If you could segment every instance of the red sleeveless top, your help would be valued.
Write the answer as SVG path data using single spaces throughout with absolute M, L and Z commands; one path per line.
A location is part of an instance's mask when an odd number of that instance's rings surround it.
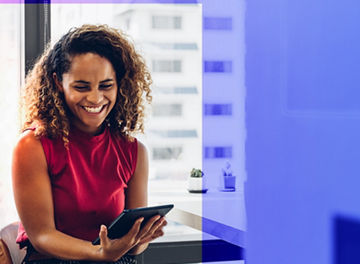
M 100 135 L 92 136 L 76 128 L 72 128 L 69 135 L 69 149 L 65 148 L 61 139 L 54 140 L 44 137 L 40 139 L 46 158 L 53 196 L 54 214 L 56 229 L 71 236 L 85 240 L 92 241 L 98 236 L 101 224 L 109 225 L 124 209 L 125 201 L 124 189 L 127 187 L 127 183 L 135 171 L 137 158 L 137 140 L 130 142 L 114 135 L 107 128 Z M 20 224 L 17 240 L 21 247 L 26 246 L 29 241 L 22 224 Z

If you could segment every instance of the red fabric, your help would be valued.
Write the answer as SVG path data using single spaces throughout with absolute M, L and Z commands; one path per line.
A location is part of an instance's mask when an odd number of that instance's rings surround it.
M 125 201 L 124 190 L 127 186 L 127 183 L 135 171 L 137 158 L 137 141 L 131 142 L 126 141 L 111 134 L 107 127 L 101 135 L 91 136 L 73 127 L 69 136 L 69 149 L 66 150 L 61 139 L 55 140 L 44 137 L 40 139 L 46 158 L 52 187 L 55 223 L 58 230 L 71 236 L 90 241 L 94 240 L 98 235 L 101 224 L 109 225 L 124 209 Z M 28 238 L 22 225 L 20 224 L 17 241 L 23 248 L 28 242 Z

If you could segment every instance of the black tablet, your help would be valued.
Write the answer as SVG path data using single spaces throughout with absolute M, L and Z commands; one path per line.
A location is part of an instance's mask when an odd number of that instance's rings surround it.
M 144 221 L 142 222 L 141 227 L 143 227 L 150 218 L 156 215 L 165 216 L 174 206 L 172 203 L 167 205 L 156 206 L 150 207 L 146 207 L 131 209 L 126 209 L 112 222 L 108 228 L 108 237 L 111 239 L 119 238 L 125 235 L 131 228 L 136 220 L 141 217 L 144 217 Z M 100 239 L 99 237 L 93 241 L 92 244 L 95 245 L 100 243 Z

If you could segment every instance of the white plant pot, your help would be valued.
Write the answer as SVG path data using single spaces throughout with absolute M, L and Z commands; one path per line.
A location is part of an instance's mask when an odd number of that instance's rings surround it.
M 203 186 L 203 177 L 189 177 L 188 180 L 188 190 L 195 191 L 199 191 L 204 189 Z

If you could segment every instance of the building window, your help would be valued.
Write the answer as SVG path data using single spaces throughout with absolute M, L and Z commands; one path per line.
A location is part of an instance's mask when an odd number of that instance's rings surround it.
M 153 87 L 153 89 L 155 93 L 166 94 L 197 94 L 198 92 L 197 87 L 193 86 L 185 87 L 187 86 L 181 87 L 161 87 L 155 86 L 157 87 Z
M 181 154 L 182 152 L 182 147 L 156 147 L 152 148 L 152 154 L 153 160 L 169 160 L 173 159 L 177 160 Z
M 232 18 L 230 17 L 204 17 L 203 25 L 205 30 L 232 30 Z
M 195 138 L 198 136 L 196 130 L 151 130 L 150 132 L 158 136 L 168 138 Z
M 170 50 L 198 50 L 198 46 L 197 43 L 161 43 L 153 42 L 149 44 L 151 45 L 161 49 Z
M 152 63 L 152 68 L 153 72 L 177 72 L 181 72 L 182 66 L 182 62 L 179 60 L 153 60 Z
M 204 108 L 205 115 L 232 115 L 232 104 L 205 104 L 205 110 Z
M 153 115 L 153 116 L 160 117 L 177 116 L 181 116 L 182 114 L 182 105 L 180 104 L 154 104 L 152 109 Z
M 232 158 L 232 147 L 230 146 L 221 146 L 217 147 L 205 147 L 205 157 L 206 159 L 217 158 Z
M 182 27 L 182 17 L 180 16 L 152 16 L 152 28 L 155 29 L 181 29 Z
M 205 72 L 218 72 L 231 73 L 232 71 L 232 61 L 205 61 L 204 64 L 205 67 L 204 68 Z

